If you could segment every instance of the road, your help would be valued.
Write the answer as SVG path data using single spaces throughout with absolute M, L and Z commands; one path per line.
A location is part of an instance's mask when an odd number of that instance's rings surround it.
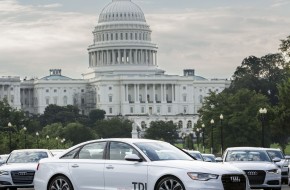
M 283 185 L 282 188 L 282 190 L 290 190 L 290 187 L 287 185 Z M 33 189 L 17 189 L 20 190 L 35 190 Z

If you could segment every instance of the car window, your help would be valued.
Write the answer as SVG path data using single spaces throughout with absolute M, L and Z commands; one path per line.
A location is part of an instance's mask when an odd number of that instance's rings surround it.
M 7 161 L 7 163 L 33 163 L 37 162 L 41 159 L 43 158 L 47 158 L 48 156 L 47 152 L 39 151 L 34 152 L 32 151 L 22 151 L 20 152 L 12 152 L 10 156 Z
M 106 142 L 98 142 L 94 143 L 91 143 L 86 145 L 82 147 L 78 154 L 78 159 L 103 159 L 103 156 L 106 145 Z
M 125 156 L 131 154 L 135 154 L 139 156 L 140 157 L 139 153 L 130 145 L 125 143 L 119 142 L 112 142 L 110 143 L 109 154 L 109 159 L 112 160 L 125 160 Z
M 79 149 L 78 147 L 77 149 L 75 149 L 67 153 L 60 158 L 61 159 L 74 159 L 75 158 L 77 153 L 78 153 Z
M 194 159 L 181 150 L 167 143 L 159 142 L 161 143 L 151 142 L 142 142 L 138 143 L 134 143 L 151 161 L 168 160 L 192 160 Z
M 267 150 L 267 152 L 271 159 L 277 158 L 284 159 L 284 156 L 282 152 L 278 150 Z
M 269 157 L 265 151 L 257 150 L 230 150 L 227 152 L 227 156 L 225 160 L 226 161 L 230 162 L 241 161 L 265 161 L 270 162 L 270 158 Z

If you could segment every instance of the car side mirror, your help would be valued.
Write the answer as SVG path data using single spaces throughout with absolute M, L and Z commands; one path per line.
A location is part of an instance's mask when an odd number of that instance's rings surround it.
M 129 154 L 125 156 L 125 160 L 130 161 L 134 161 L 141 162 L 144 160 L 142 159 L 137 155 L 135 154 Z
M 276 163 L 276 162 L 280 162 L 282 160 L 280 158 L 276 157 L 272 160 L 272 161 Z
M 203 161 L 208 162 L 212 162 L 212 160 L 208 158 L 204 158 L 206 159 Z
M 216 160 L 216 162 L 223 162 L 223 159 L 220 157 L 218 157 L 214 160 Z

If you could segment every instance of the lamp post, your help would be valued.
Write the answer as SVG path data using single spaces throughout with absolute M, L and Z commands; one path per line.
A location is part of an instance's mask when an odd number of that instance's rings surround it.
M 58 148 L 58 137 L 55 138 L 57 142 L 57 150 Z
M 265 147 L 264 134 L 264 128 L 265 116 L 267 113 L 267 109 L 265 108 L 260 108 L 259 110 L 261 122 L 262 128 L 262 138 L 260 139 L 262 139 L 261 143 L 262 147 Z
M 37 144 L 37 148 L 39 148 L 39 134 L 40 133 L 36 132 Z
M 12 125 L 9 121 L 8 125 L 9 135 L 9 149 L 11 153 L 12 149 L 12 145 L 11 141 L 12 129 L 11 130 Z
M 220 131 L 221 135 L 221 156 L 223 153 L 224 148 L 223 135 L 223 125 L 222 120 L 223 122 L 223 116 L 221 113 L 220 117 L 220 121 L 221 127 Z
M 26 150 L 26 133 L 27 129 L 24 125 L 23 129 L 24 133 L 24 147 Z
M 197 144 L 197 149 L 199 152 L 199 134 L 200 136 L 199 130 L 201 129 L 197 128 L 196 130 Z
M 49 147 L 49 135 L 46 135 L 47 145 L 48 149 Z
M 214 124 L 214 120 L 212 118 L 210 122 L 211 124 L 211 154 L 213 154 L 213 129 L 214 125 L 213 127 Z
M 203 153 L 205 153 L 205 141 L 204 143 L 205 137 L 205 126 L 206 125 L 202 124 L 202 137 L 203 149 Z

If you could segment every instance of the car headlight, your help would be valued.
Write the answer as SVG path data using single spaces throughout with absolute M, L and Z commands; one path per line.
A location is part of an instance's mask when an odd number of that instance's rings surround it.
M 274 174 L 279 174 L 279 169 L 274 169 L 270 170 L 267 170 L 267 173 Z
M 191 172 L 187 173 L 190 178 L 194 180 L 207 181 L 213 179 L 217 179 L 218 177 L 219 176 L 215 174 L 203 173 L 198 173 Z
M 9 175 L 9 172 L 7 171 L 0 170 L 0 175 Z

